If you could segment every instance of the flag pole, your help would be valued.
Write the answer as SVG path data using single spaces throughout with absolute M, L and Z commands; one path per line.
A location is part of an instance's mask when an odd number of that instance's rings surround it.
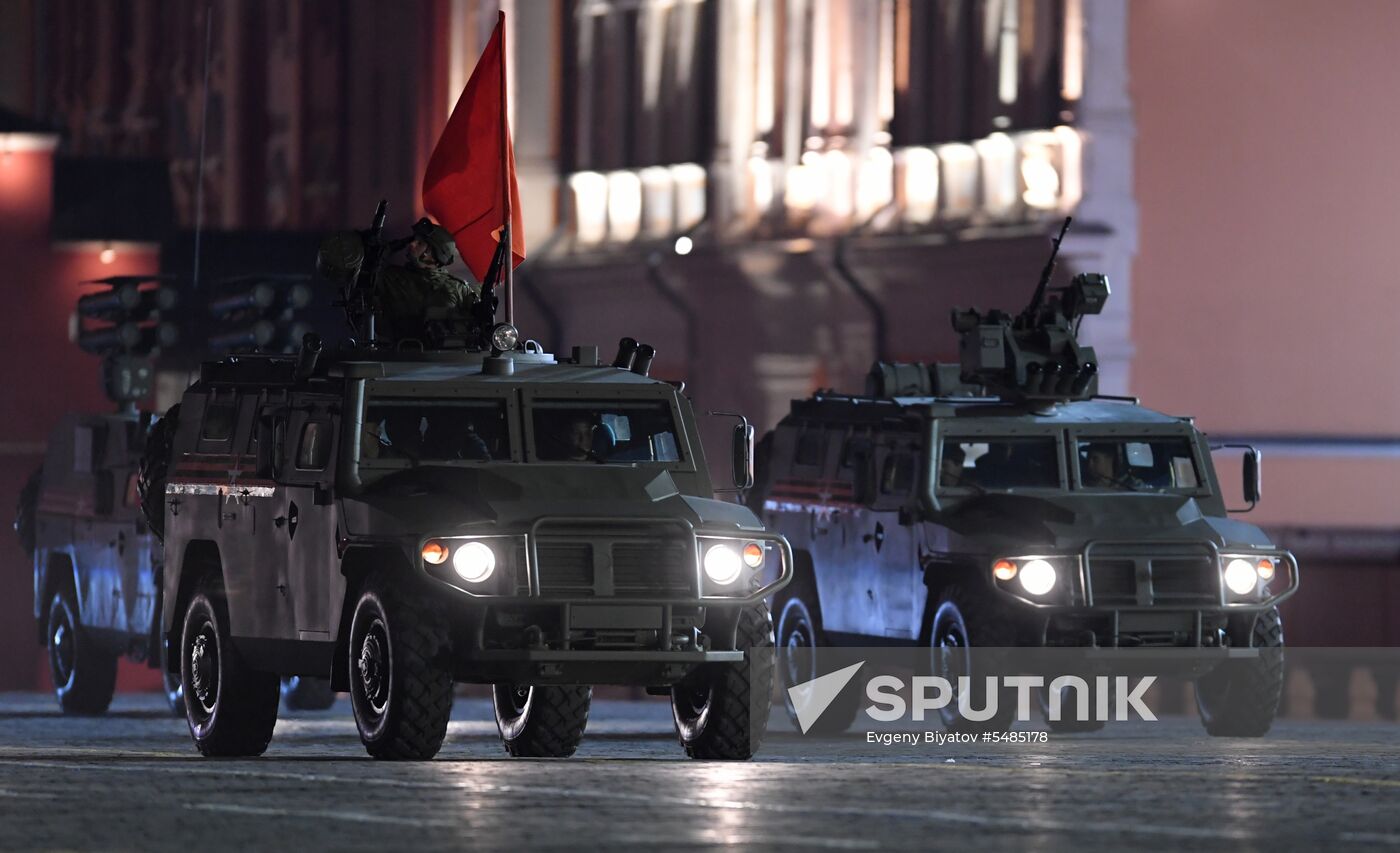
M 498 20 L 501 32 L 500 60 L 501 132 L 501 164 L 504 222 L 501 241 L 504 248 L 503 267 L 505 322 L 513 325 L 513 238 L 511 225 L 513 218 L 510 187 L 510 145 L 508 115 L 507 84 L 506 80 L 508 67 L 505 16 L 505 12 L 500 10 Z

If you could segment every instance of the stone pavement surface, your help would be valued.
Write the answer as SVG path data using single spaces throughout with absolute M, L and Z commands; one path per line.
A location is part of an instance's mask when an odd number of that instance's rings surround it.
M 965 851 L 1018 849 L 1358 850 L 1400 847 L 1400 726 L 1381 723 L 1280 722 L 1265 740 L 1208 739 L 1193 718 L 1114 724 L 1093 735 L 1049 735 L 1046 743 L 929 743 L 918 724 L 881 731 L 891 743 L 870 742 L 865 734 L 823 739 L 799 736 L 779 713 L 759 759 L 741 764 L 689 761 L 676 743 L 665 702 L 596 701 L 581 752 L 570 760 L 510 760 L 502 753 L 487 701 L 459 697 L 445 748 L 435 761 L 410 764 L 377 763 L 365 757 L 344 699 L 328 712 L 282 716 L 268 754 L 257 760 L 211 761 L 197 757 L 183 721 L 170 718 L 156 695 L 121 696 L 106 718 L 62 718 L 48 695 L 0 694 L 0 850 L 345 850 L 675 848 L 721 847 L 845 850 L 958 848 Z

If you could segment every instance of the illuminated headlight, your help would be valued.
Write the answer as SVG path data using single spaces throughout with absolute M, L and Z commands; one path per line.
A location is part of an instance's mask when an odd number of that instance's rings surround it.
M 1258 582 L 1259 574 L 1253 561 L 1242 558 L 1233 558 L 1227 563 L 1224 573 L 1224 579 L 1227 587 L 1237 595 L 1246 595 L 1252 593 L 1256 588 Z M 1270 572 L 1272 575 L 1272 565 L 1270 561 Z
M 489 546 L 481 542 L 471 541 L 460 546 L 452 556 L 453 569 L 461 579 L 469 583 L 480 583 L 488 579 L 493 573 L 496 563 L 496 555 Z
M 1050 563 L 1042 559 L 1030 559 L 1020 566 L 1017 576 L 1026 592 L 1035 596 L 1043 596 L 1052 590 L 1056 582 L 1056 571 Z
M 703 559 L 703 566 L 706 574 L 710 580 L 719 585 L 727 585 L 737 580 L 742 570 L 744 560 L 735 546 L 722 543 L 711 546 L 706 552 Z
M 519 340 L 519 330 L 509 323 L 500 323 L 493 327 L 491 334 L 491 344 L 494 349 L 500 352 L 509 352 L 515 349 Z

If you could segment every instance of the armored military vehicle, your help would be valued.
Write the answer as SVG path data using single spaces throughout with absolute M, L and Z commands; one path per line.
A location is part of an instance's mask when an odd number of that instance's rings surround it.
M 158 669 L 161 664 L 158 624 L 161 554 L 158 542 L 149 534 L 140 509 L 135 481 L 150 415 L 138 413 L 134 403 L 150 394 L 153 377 L 152 352 L 174 340 L 175 330 L 162 315 L 175 305 L 176 294 L 160 277 L 116 276 L 91 283 L 105 288 L 79 298 L 73 318 L 73 339 L 84 351 L 102 356 L 101 387 L 117 408 L 111 413 L 67 416 L 51 430 L 43 465 L 32 474 L 19 496 L 15 527 L 33 565 L 35 621 L 39 642 L 47 647 L 51 679 L 61 711 L 68 714 L 101 714 L 108 708 L 114 692 L 119 658 L 124 656 Z M 178 684 L 167 678 L 166 688 L 173 712 L 182 713 Z
M 51 679 L 62 712 L 70 714 L 100 714 L 106 710 L 113 696 L 119 658 L 125 656 L 156 668 L 161 665 L 158 623 L 161 551 L 142 519 L 135 482 L 146 423 L 133 414 L 67 416 L 50 434 L 44 465 L 35 471 L 21 494 L 16 529 L 33 560 L 36 626 L 40 643 L 47 647 Z M 167 692 L 174 710 L 182 713 L 177 680 L 167 678 Z
M 15 527 L 33 565 L 35 622 L 40 643 L 47 647 L 51 679 L 61 710 L 74 714 L 101 714 L 111 702 L 121 656 L 163 671 L 158 625 L 163 550 L 142 516 L 136 478 L 152 416 L 135 407 L 151 395 L 157 355 L 179 337 L 170 312 L 179 299 L 171 277 L 135 275 L 85 282 L 105 288 L 79 297 L 73 319 L 73 339 L 85 351 L 102 357 L 101 377 L 104 393 L 118 407 L 113 413 L 69 415 L 51 430 L 43 465 L 32 474 L 19 496 Z M 283 684 L 283 696 L 289 710 L 319 710 L 331 706 L 335 697 L 326 679 L 291 679 Z M 215 301 L 233 305 L 248 292 L 265 308 L 276 295 L 272 285 L 260 281 Z M 163 684 L 172 713 L 185 715 L 180 679 L 166 670 Z M 237 336 L 236 324 L 224 324 L 225 334 Z M 227 310 L 214 311 L 220 321 L 229 319 Z
M 1298 588 L 1298 564 L 1254 525 L 1231 519 L 1208 439 L 1187 418 L 1161 414 L 1130 399 L 1097 395 L 1096 356 L 1076 339 L 1079 321 L 1100 311 L 1110 291 L 1103 276 L 1079 275 L 1067 287 L 1047 291 L 1049 265 L 1033 302 L 1021 315 L 953 311 L 962 353 L 957 364 L 875 364 L 864 394 L 821 393 L 792 403 L 791 411 L 758 446 L 758 484 L 748 499 L 767 524 L 790 539 L 797 560 L 796 577 L 775 603 L 781 681 L 792 686 L 822 672 L 823 646 L 904 644 L 928 647 L 930 667 L 949 676 L 977 672 L 978 647 L 1076 647 L 1143 662 L 1171 660 L 1174 673 L 1194 677 L 1200 718 L 1211 735 L 1258 736 L 1270 729 L 1281 693 L 1283 633 L 1277 604 Z M 951 730 L 1005 729 L 1012 722 L 1013 697 L 986 723 L 964 719 L 954 704 L 940 712 Z M 1250 509 L 1259 498 L 1259 455 L 1243 447 L 1243 495 Z M 830 708 L 818 723 L 827 730 L 845 730 L 859 710 L 852 695 Z M 1102 721 L 1050 720 L 1055 730 L 1096 729 Z
M 680 741 L 693 758 L 747 759 L 765 731 L 771 684 L 772 627 L 764 599 L 790 579 L 792 562 L 785 539 L 767 532 L 746 506 L 715 499 L 692 408 L 681 386 L 648 376 L 654 349 L 625 338 L 613 363 L 600 363 L 594 346 L 556 360 L 504 322 L 483 330 L 459 316 L 437 316 L 433 342 L 375 339 L 373 300 L 345 299 L 363 337 L 332 353 L 311 336 L 298 356 L 242 355 L 206 364 L 164 430 L 152 435 L 142 482 L 148 516 L 162 527 L 165 549 L 163 636 L 185 688 L 190 730 L 202 754 L 259 755 L 269 743 L 276 718 L 278 676 L 328 676 L 336 689 L 348 691 L 362 742 L 376 759 L 428 759 L 444 740 L 455 682 L 491 684 L 499 735 L 510 755 L 561 757 L 573 754 L 585 731 L 593 683 L 639 685 L 670 694 Z M 751 482 L 752 428 L 739 421 L 733 458 L 738 487 Z M 357 257 L 344 278 L 361 282 L 366 267 Z M 495 314 L 489 286 L 477 319 Z M 346 269 L 323 252 L 322 271 Z

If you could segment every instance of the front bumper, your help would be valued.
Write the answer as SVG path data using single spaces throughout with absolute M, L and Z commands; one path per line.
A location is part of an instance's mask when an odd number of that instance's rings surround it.
M 1014 581 L 993 580 L 993 585 L 1004 598 L 1043 613 L 1088 616 L 1174 612 L 1218 614 L 1257 612 L 1273 607 L 1296 592 L 1299 584 L 1299 569 L 1295 556 L 1284 550 L 1232 548 L 1223 552 L 1212 543 L 1111 540 L 1090 540 L 1079 553 L 1044 555 L 1044 559 L 1056 561 L 1062 582 L 1046 596 L 1031 596 Z M 1275 577 L 1247 595 L 1236 595 L 1224 583 L 1225 562 L 1236 557 L 1273 559 L 1277 564 Z
M 741 650 L 571 650 L 549 649 L 489 649 L 456 654 L 455 680 L 470 683 L 596 684 L 648 686 L 668 686 L 679 682 L 697 667 L 705 664 L 742 662 L 746 653 Z
M 428 566 L 415 551 L 414 560 L 429 577 L 484 605 L 638 605 L 739 606 L 757 603 L 786 585 L 794 576 L 792 548 L 783 536 L 765 531 L 698 531 L 685 519 L 549 516 L 536 519 L 528 533 L 433 537 L 450 544 L 465 540 L 486 541 L 499 555 L 501 567 L 487 583 L 472 584 L 458 578 L 448 563 Z M 702 547 L 717 540 L 761 543 L 768 553 L 776 552 L 778 563 L 775 575 L 767 558 L 761 568 L 747 572 L 732 584 L 722 587 L 711 582 L 702 570 Z M 421 550 L 426 538 L 415 546 Z

